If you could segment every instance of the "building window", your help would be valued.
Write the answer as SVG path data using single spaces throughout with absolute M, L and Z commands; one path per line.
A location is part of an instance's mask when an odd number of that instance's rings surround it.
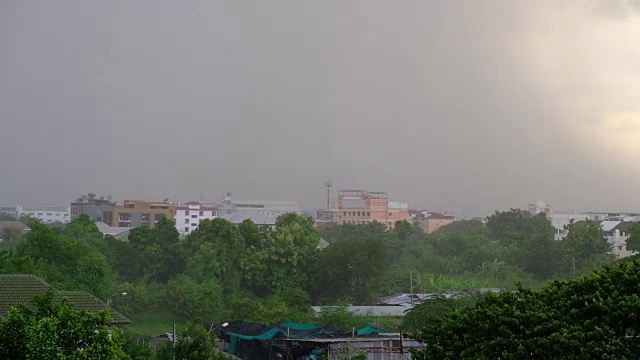
M 184 230 L 185 233 L 188 233 L 189 231 L 189 227 L 185 227 Z
M 38 216 L 43 216 L 43 213 L 37 213 Z
M 199 215 L 202 216 L 204 216 L 204 211 L 199 211 Z
M 185 219 L 184 222 L 185 224 L 189 224 L 189 219 Z
M 47 216 L 52 216 L 52 213 L 46 213 Z
M 141 221 L 149 221 L 150 219 L 150 214 L 148 213 L 144 214 L 141 214 Z
M 394 215 L 390 212 L 389 211 L 388 216 L 392 217 L 390 216 L 392 216 Z
M 122 221 L 130 221 L 131 219 L 131 214 L 129 213 L 121 213 L 119 216 L 119 220 Z
M 190 214 L 189 210 L 186 210 L 185 213 L 186 216 L 189 216 Z
M 347 212 L 345 211 L 343 211 L 343 216 L 347 216 Z
M 196 223 L 192 223 L 191 226 L 196 227 L 199 225 Z
M 367 217 L 370 217 L 370 212 L 367 212 Z
M 198 218 L 198 215 L 194 214 L 195 215 L 191 215 L 191 218 Z
M 165 214 L 155 214 L 154 217 L 154 219 L 156 222 L 161 220 L 165 218 L 166 217 Z

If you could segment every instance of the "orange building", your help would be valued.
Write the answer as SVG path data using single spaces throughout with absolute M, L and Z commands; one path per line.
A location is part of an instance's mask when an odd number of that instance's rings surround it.
M 386 192 L 370 192 L 362 190 L 343 190 L 339 193 L 337 206 L 338 210 L 338 225 L 351 224 L 363 224 L 374 221 L 384 224 L 389 228 L 393 228 L 396 221 L 409 220 L 408 209 L 408 203 L 390 201 Z

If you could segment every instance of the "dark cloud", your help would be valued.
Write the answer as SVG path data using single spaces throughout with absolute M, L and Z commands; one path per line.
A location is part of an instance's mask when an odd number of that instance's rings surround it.
M 5 60 L 0 70 L 0 204 L 62 205 L 81 192 L 111 193 L 117 198 L 170 198 L 178 200 L 218 198 L 228 190 L 242 198 L 291 199 L 308 208 L 324 204 L 323 180 L 330 176 L 338 188 L 354 187 L 388 191 L 394 198 L 437 209 L 468 209 L 481 214 L 496 208 L 518 207 L 541 198 L 565 208 L 630 208 L 634 204 L 626 195 L 638 180 L 637 173 L 615 179 L 616 193 L 607 192 L 602 185 L 620 167 L 598 156 L 615 152 L 597 134 L 610 116 L 633 130 L 635 106 L 631 88 L 624 80 L 638 75 L 628 63 L 616 62 L 611 72 L 612 58 L 632 61 L 634 48 L 620 39 L 633 39 L 633 28 L 621 28 L 608 14 L 634 7 L 601 7 L 611 2 L 592 2 L 574 9 L 552 2 L 494 1 L 482 2 L 368 1 L 280 2 L 215 2 L 179 1 L 108 2 L 62 1 L 57 3 L 9 1 L 0 6 L 0 54 Z M 588 120 L 592 125 L 580 130 L 579 122 Z M 599 50 L 612 55 L 600 59 Z M 623 26 L 636 26 L 628 18 Z M 604 89 L 618 89 L 615 96 Z

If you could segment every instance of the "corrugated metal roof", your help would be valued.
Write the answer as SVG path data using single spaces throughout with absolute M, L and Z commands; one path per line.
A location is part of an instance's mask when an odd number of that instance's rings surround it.
M 621 223 L 621 221 L 602 221 L 601 224 L 602 228 L 604 232 L 609 232 Z
M 366 202 L 365 200 L 353 199 L 348 199 L 343 201 L 342 207 L 345 208 L 366 208 Z

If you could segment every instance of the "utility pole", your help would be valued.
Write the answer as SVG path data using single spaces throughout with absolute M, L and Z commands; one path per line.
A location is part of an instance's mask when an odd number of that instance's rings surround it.
M 326 209 L 329 210 L 330 210 L 330 195 L 331 187 L 333 186 L 331 180 L 327 180 L 325 183 L 325 187 L 327 187 L 327 202 Z
M 413 283 L 412 275 L 412 271 L 410 271 L 410 282 L 411 298 L 411 305 L 413 305 L 414 301 Z

